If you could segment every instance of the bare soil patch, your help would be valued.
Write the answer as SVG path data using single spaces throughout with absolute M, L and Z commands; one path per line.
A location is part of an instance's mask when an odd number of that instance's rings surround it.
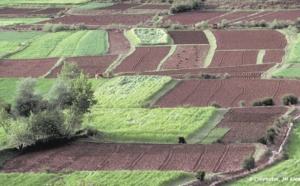
M 0 172 L 27 172 L 31 171 L 36 172 L 40 171 L 44 166 L 55 172 L 65 169 L 70 169 L 79 171 L 86 170 L 107 170 L 111 171 L 116 170 L 175 170 L 194 172 L 200 168 L 208 172 L 223 172 L 236 171 L 241 169 L 240 163 L 246 156 L 251 155 L 255 152 L 254 146 L 250 145 L 174 145 L 170 144 L 166 145 L 150 144 L 104 144 L 81 142 L 76 142 L 69 145 L 53 149 L 29 153 L 17 157 L 5 163 Z M 230 164 L 229 169 L 222 164 Z M 235 156 L 227 156 L 235 152 Z
M 209 44 L 208 40 L 204 32 L 200 31 L 171 31 L 167 32 L 169 33 L 174 42 L 174 44 Z
M 277 63 L 281 63 L 282 61 L 282 59 L 285 54 L 285 50 L 267 50 L 263 59 L 263 62 L 266 63 L 272 63 L 276 62 Z
M 42 59 L 13 59 L 15 60 L 1 59 L 0 62 L 0 77 L 3 78 L 11 78 L 24 77 L 28 77 L 37 78 L 42 76 L 48 72 L 55 64 L 57 62 L 58 58 L 46 58 Z
M 111 30 L 109 31 L 108 31 L 109 49 L 108 53 L 111 54 L 119 55 L 120 54 L 127 54 L 130 50 L 130 44 L 126 37 L 124 35 L 122 30 Z

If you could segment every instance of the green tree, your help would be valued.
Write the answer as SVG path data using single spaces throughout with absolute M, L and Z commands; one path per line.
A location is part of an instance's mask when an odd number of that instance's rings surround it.
M 0 99 L 0 128 L 1 126 L 4 130 L 6 134 L 8 131 L 8 129 L 10 125 L 10 117 L 11 105 L 6 102 L 5 101 L 1 96 Z
M 255 167 L 255 159 L 251 156 L 246 157 L 243 161 L 242 164 L 242 166 L 243 168 L 248 170 L 249 171 Z
M 43 96 L 40 94 L 34 92 L 34 89 L 37 81 L 31 78 L 26 78 L 19 83 L 17 87 L 17 94 L 15 100 L 15 109 L 16 111 L 20 116 L 29 117 L 31 113 L 38 113 L 38 112 L 47 108 L 47 102 L 43 100 Z
M 205 171 L 199 170 L 196 172 L 196 179 L 198 179 L 200 181 L 204 181 L 205 175 Z

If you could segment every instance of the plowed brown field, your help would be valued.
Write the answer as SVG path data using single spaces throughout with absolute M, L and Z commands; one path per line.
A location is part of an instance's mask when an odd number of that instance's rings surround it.
M 227 143 L 256 143 L 259 138 L 265 135 L 268 128 L 273 125 L 276 118 L 284 114 L 288 110 L 284 107 L 260 107 L 256 108 L 238 108 L 232 109 L 227 113 L 225 115 L 223 120 L 218 124 L 217 128 L 230 128 L 230 131 L 221 138 L 222 142 Z
M 200 31 L 171 31 L 167 32 L 169 33 L 174 42 L 174 44 L 209 44 L 208 40 L 204 32 Z
M 175 107 L 184 105 L 197 106 L 195 107 L 204 106 L 209 106 L 214 102 L 218 103 L 221 107 L 225 107 L 238 106 L 238 102 L 241 100 L 245 101 L 246 105 L 250 106 L 253 101 L 257 99 L 268 97 L 272 97 L 277 105 L 282 105 L 281 100 L 280 100 L 283 95 L 288 93 L 291 94 L 300 95 L 300 81 L 284 80 L 256 80 L 234 79 L 228 79 L 226 80 L 184 80 L 180 83 L 173 89 L 169 92 L 160 98 L 155 104 L 160 107 Z
M 44 75 L 54 66 L 58 59 L 59 58 L 45 58 L 43 59 L 18 59 L 14 60 L 2 59 L 0 61 L 0 77 L 3 78 L 27 77 L 37 78 Z
M 111 30 L 113 31 L 108 31 L 109 49 L 108 53 L 117 55 L 124 54 L 128 53 L 130 49 L 130 44 L 126 37 L 124 35 L 122 31 L 118 30 Z
M 130 55 L 122 61 L 122 63 L 113 71 L 117 73 L 120 72 L 137 72 L 155 70 L 162 59 L 169 53 L 170 47 L 168 46 L 162 46 L 158 47 L 136 47 L 136 50 Z
M 223 145 L 219 144 L 211 145 L 183 145 L 131 144 L 106 144 L 79 142 L 73 144 L 53 149 L 29 153 L 16 157 L 5 163 L 0 171 L 5 172 L 28 172 L 30 171 L 37 172 L 46 167 L 56 172 L 64 169 L 81 170 L 177 170 L 194 172 L 200 169 L 210 172 L 227 172 L 241 170 L 240 162 L 246 157 L 253 154 L 255 150 L 254 146 L 250 145 Z M 235 154 L 235 156 L 230 156 L 230 154 Z M 229 167 L 225 166 L 230 163 Z

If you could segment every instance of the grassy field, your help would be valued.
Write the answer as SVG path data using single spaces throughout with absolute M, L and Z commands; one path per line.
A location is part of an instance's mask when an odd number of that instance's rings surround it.
M 290 78 L 296 77 L 300 77 L 300 72 L 299 74 L 300 68 L 300 64 L 290 64 L 285 66 L 288 66 L 284 68 L 284 67 L 277 70 L 273 73 L 273 76 L 277 77 L 280 76 Z
M 290 63 L 300 63 L 300 34 L 297 35 L 297 39 L 293 44 L 292 43 L 291 50 L 287 59 L 287 62 Z
M 223 137 L 230 129 L 228 128 L 216 128 L 212 130 L 205 139 L 201 141 L 201 144 L 211 144 L 215 142 L 219 139 Z
M 114 4 L 115 3 L 101 3 L 91 2 L 93 3 L 88 3 L 88 4 L 77 7 L 76 10 L 92 10 L 101 9 L 101 8 L 110 6 Z
M 63 174 L 41 173 L 20 173 L 0 174 L 1 184 L 6 185 L 22 186 L 43 185 L 90 185 L 113 186 L 124 185 L 137 186 L 143 185 L 144 186 L 169 186 L 173 185 L 182 181 L 190 181 L 194 179 L 194 175 L 190 173 L 171 171 L 115 171 L 111 172 L 99 171 L 84 171 L 80 172 L 73 172 L 69 174 Z
M 1 32 L 0 37 L 0 59 L 3 55 L 4 56 L 9 53 L 16 51 L 22 47 L 22 46 L 25 42 L 38 36 L 44 34 L 43 32 Z
M 95 90 L 95 96 L 98 102 L 96 107 L 101 108 L 125 108 L 140 107 L 144 105 L 150 98 L 172 80 L 170 77 L 152 76 L 122 76 L 120 77 L 116 77 L 105 82 L 101 86 Z
M 49 19 L 47 18 L 0 18 L 0 26 L 8 26 L 15 25 L 26 24 L 30 24 L 39 22 L 44 21 Z
M 131 44 L 136 45 L 162 45 L 169 44 L 171 43 L 171 39 L 167 33 L 162 29 L 158 29 L 140 28 L 134 28 L 136 29 L 132 29 L 126 32 L 126 36 L 131 43 Z
M 294 128 L 290 139 L 290 143 L 288 146 L 289 150 L 288 151 L 289 156 L 289 160 L 287 160 L 267 169 L 262 171 L 228 185 L 245 186 L 251 185 L 251 186 L 255 185 L 259 186 L 260 185 L 269 186 L 296 185 L 294 186 L 299 185 L 300 165 L 300 149 L 299 145 L 300 141 L 300 123 L 298 123 L 295 128 Z M 262 181 L 261 178 L 274 178 L 279 180 L 281 181 Z M 293 181 L 292 178 L 298 178 L 298 181 Z M 284 179 L 287 178 L 287 180 Z
M 10 56 L 11 59 L 30 58 L 60 57 L 65 56 L 74 56 L 97 55 L 102 54 L 107 52 L 108 45 L 107 32 L 103 30 L 92 31 L 88 31 L 80 31 L 74 32 L 68 31 L 53 33 L 46 34 L 38 38 L 29 44 L 30 45 L 23 50 L 17 53 Z
M 183 136 L 188 138 L 201 129 L 202 126 L 209 121 L 215 112 L 215 108 L 167 108 L 145 109 L 141 108 L 121 109 L 93 109 L 91 113 L 85 118 L 85 125 L 90 126 L 101 131 L 105 140 L 133 142 L 147 142 L 170 143 L 177 143 L 178 136 Z
M 91 0 L 1 0 L 0 3 L 0 5 L 12 5 L 29 4 L 78 4 L 88 2 Z

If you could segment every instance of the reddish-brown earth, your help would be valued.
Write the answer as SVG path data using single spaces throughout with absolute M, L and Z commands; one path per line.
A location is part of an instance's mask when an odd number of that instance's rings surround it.
M 263 62 L 266 63 L 274 63 L 272 62 L 281 63 L 282 61 L 282 59 L 285 54 L 285 50 L 267 50 L 263 59 Z
M 212 61 L 209 67 L 213 67 L 232 66 L 243 65 L 256 64 L 257 60 L 258 51 L 216 51 Z
M 262 73 L 268 70 L 276 64 L 274 63 L 270 63 L 266 64 L 252 65 L 234 66 L 228 67 L 208 68 L 199 68 L 187 69 L 169 70 L 155 71 L 141 72 L 141 74 L 148 75 L 164 75 L 171 76 L 175 78 L 186 78 L 186 75 L 191 75 L 191 77 L 197 77 L 201 73 L 218 74 L 222 75 L 226 73 L 229 74 L 231 79 L 234 78 L 250 78 L 259 79 L 261 74 Z M 125 75 L 133 75 L 137 73 L 135 73 L 122 73 Z
M 300 82 L 296 81 L 288 80 L 290 81 L 282 80 L 261 80 L 231 79 L 227 79 L 225 80 L 183 80 L 174 88 L 158 100 L 154 105 L 161 107 L 176 107 L 184 105 L 187 105 L 199 107 L 204 106 L 208 106 L 215 102 L 222 107 L 227 107 L 238 106 L 239 101 L 245 101 L 246 106 L 250 106 L 253 101 L 257 99 L 268 97 L 272 97 L 277 105 L 282 105 L 281 101 L 281 97 L 285 94 L 294 94 L 299 97 L 300 87 Z
M 210 46 L 208 45 L 196 45 L 192 46 L 188 45 L 189 46 L 177 46 L 177 47 L 173 55 L 163 64 L 162 69 L 178 69 L 195 68 L 204 67 L 204 63 Z
M 0 14 L 24 14 L 29 13 L 34 11 L 38 11 L 40 9 L 33 9 L 17 8 L 1 8 L 0 10 Z
M 244 49 L 252 49 L 256 50 L 261 49 L 283 49 L 285 48 L 287 43 L 284 35 L 280 34 L 279 32 L 267 30 L 230 30 L 232 31 L 224 30 L 216 30 L 212 32 L 216 38 L 217 42 L 217 49 L 220 50 Z
M 26 77 L 29 77 L 36 78 L 40 77 L 46 74 L 55 64 L 57 62 L 58 58 L 45 58 L 43 59 L 16 59 L 12 60 L 4 59 L 0 59 L 0 77 L 3 78 Z
M 118 56 L 116 55 L 104 55 L 102 56 L 95 56 L 75 57 L 71 57 L 66 59 L 66 62 L 76 62 L 79 68 L 79 69 L 83 70 L 83 73 L 89 77 L 94 77 L 96 73 L 99 74 L 100 74 L 104 73 L 107 68 L 116 60 Z M 62 69 L 62 65 L 60 65 L 60 66 L 54 69 L 51 74 L 48 75 L 47 78 L 56 78 L 58 73 L 60 73 L 61 69 Z
M 208 40 L 204 32 L 200 31 L 171 31 L 167 32 L 169 33 L 174 42 L 174 44 L 209 44 Z
M 139 72 L 144 71 L 155 70 L 159 64 L 162 59 L 168 54 L 170 50 L 170 46 L 161 46 L 159 47 L 136 47 L 136 49 L 133 53 L 123 60 L 121 64 L 119 66 L 118 65 L 114 71 L 115 73 L 124 72 Z
M 222 142 L 226 143 L 256 143 L 259 138 L 265 135 L 268 128 L 274 124 L 275 119 L 284 114 L 288 110 L 284 107 L 259 107 L 255 108 L 240 108 L 232 109 L 227 113 L 225 115 L 222 121 L 218 124 L 217 128 L 230 128 L 230 131 L 221 138 Z
M 140 14 L 142 15 L 128 14 L 120 15 L 122 14 L 118 15 L 99 15 L 95 16 L 79 15 L 71 15 L 60 18 L 54 19 L 47 21 L 40 22 L 40 24 L 47 23 L 53 23 L 57 24 L 58 23 L 69 24 L 73 24 L 84 23 L 87 25 L 91 25 L 101 27 L 113 24 L 120 24 L 132 26 L 142 22 L 143 23 L 152 19 L 153 15 L 146 14 L 148 15 Z
M 36 172 L 40 171 L 44 166 L 56 172 L 64 169 L 81 170 L 169 170 L 178 170 L 192 172 L 201 169 L 207 172 L 223 172 L 236 171 L 241 169 L 241 161 L 246 157 L 253 154 L 256 148 L 252 145 L 223 145 L 219 144 L 211 145 L 197 145 L 147 144 L 104 144 L 96 143 L 76 142 L 66 146 L 53 149 L 29 153 L 16 157 L 5 163 L 1 170 L 3 172 L 27 172 L 31 171 Z M 231 166 L 226 168 L 227 163 Z M 231 154 L 235 154 L 235 156 L 228 156 Z
M 216 17 L 224 14 L 228 12 L 226 11 L 200 11 L 202 12 L 197 12 L 181 13 L 168 16 L 164 17 L 163 20 L 164 21 L 168 20 L 170 19 L 173 23 L 177 23 L 177 22 L 183 25 L 193 25 L 199 22 L 203 21 L 207 21 Z
M 257 13 L 258 11 L 229 11 L 227 13 L 220 16 L 214 18 L 209 21 L 208 23 L 212 24 L 215 23 L 221 23 L 223 19 L 225 19 L 229 21 L 233 22 L 238 19 L 245 18 L 252 15 Z
M 298 17 L 299 19 L 300 14 L 300 10 L 278 10 L 280 11 L 275 11 L 271 13 L 258 18 L 252 19 L 250 20 L 261 21 L 259 20 L 264 20 L 270 22 L 274 21 L 275 20 L 281 20 L 285 21 L 289 20 L 292 21 L 296 21 Z
M 65 8 L 45 8 L 47 9 L 43 9 L 35 11 L 33 11 L 26 14 L 56 14 L 60 12 L 65 10 Z
M 109 50 L 108 53 L 111 54 L 119 55 L 122 54 L 127 54 L 130 50 L 130 44 L 126 37 L 124 36 L 123 31 L 119 30 L 109 30 L 108 33 L 109 46 Z

